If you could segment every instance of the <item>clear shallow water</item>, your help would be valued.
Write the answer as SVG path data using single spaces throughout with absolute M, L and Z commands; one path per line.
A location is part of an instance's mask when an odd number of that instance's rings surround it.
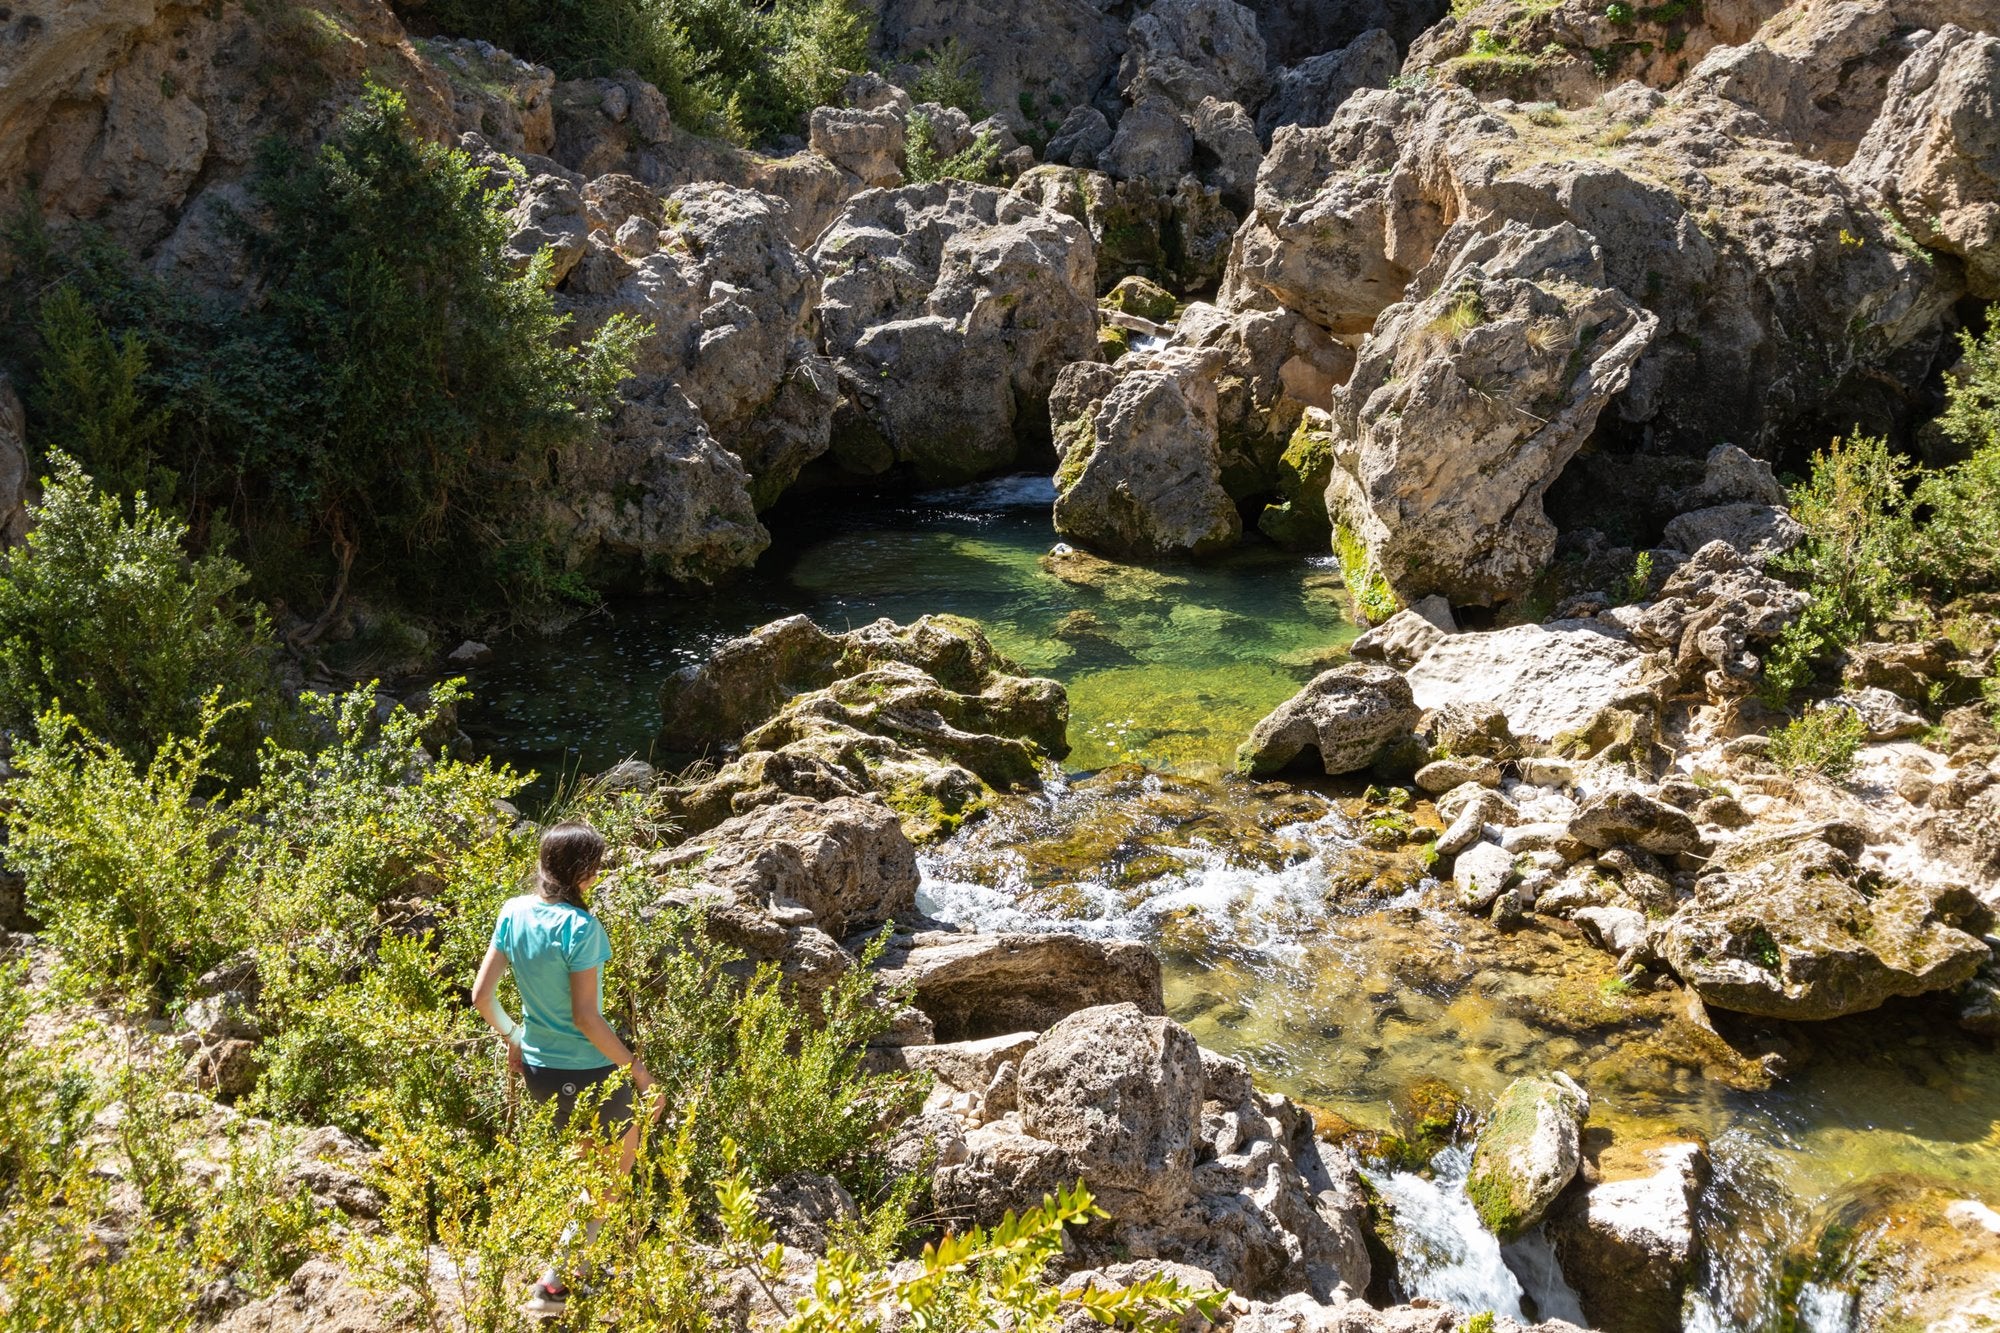
M 819 512 L 780 515 L 788 539 L 747 578 L 716 594 L 620 603 L 551 642 L 515 644 L 475 676 L 466 726 L 484 749 L 550 776 L 650 754 L 660 679 L 728 638 L 779 616 L 805 612 L 830 629 L 944 611 L 974 617 L 1023 669 L 1064 681 L 1072 701 L 1070 776 L 925 854 L 924 906 L 937 915 L 999 929 L 1064 928 L 1154 941 L 1165 960 L 1169 1009 L 1207 1046 L 1246 1058 L 1266 1083 L 1362 1127 L 1388 1129 L 1397 1098 L 1422 1081 L 1440 1079 L 1482 1109 L 1513 1076 L 1562 1067 L 1594 1093 L 1593 1132 L 1612 1152 L 1668 1137 L 1706 1139 L 1717 1162 L 1703 1220 L 1712 1257 L 1686 1326 L 1704 1330 L 1846 1327 L 1849 1292 L 1809 1282 L 1789 1310 L 1776 1304 L 1782 1263 L 1806 1249 L 1861 1182 L 1916 1176 L 2000 1208 L 2000 1057 L 1922 1004 L 1808 1030 L 1724 1026 L 1739 1052 L 1690 1025 L 1666 996 L 1620 991 L 1609 959 L 1571 938 L 1534 930 L 1508 938 L 1438 901 L 1407 854 L 1361 848 L 1352 794 L 1219 779 L 1248 728 L 1351 640 L 1334 568 L 1254 546 L 1219 564 L 1164 570 L 1123 569 L 1080 557 L 1050 560 L 1049 482 L 1028 477 L 894 503 L 826 497 Z M 1506 1254 L 1466 1226 L 1461 1187 L 1436 1171 L 1392 1178 L 1413 1202 L 1405 1253 L 1435 1255 L 1437 1297 L 1502 1311 L 1524 1291 L 1544 1311 L 1561 1308 L 1527 1254 Z M 1764 1087 L 1751 1056 L 1782 1050 L 1795 1072 Z M 1125 761 L 1155 769 L 1085 775 Z
M 1070 770 L 1083 771 L 1130 759 L 1187 772 L 1218 772 L 1259 717 L 1290 695 L 1357 632 L 1344 618 L 1336 567 L 1252 544 L 1215 563 L 1149 570 L 1116 566 L 1077 553 L 1051 561 L 1053 485 L 1046 477 L 1015 477 L 895 503 L 827 496 L 774 522 L 788 537 L 746 577 L 714 593 L 617 602 L 554 640 L 508 644 L 495 662 L 470 674 L 476 702 L 466 711 L 465 726 L 481 748 L 544 775 L 599 770 L 630 756 L 648 757 L 658 724 L 657 689 L 665 674 L 706 657 L 721 641 L 784 615 L 803 613 L 835 632 L 887 616 L 903 623 L 934 611 L 973 617 L 1027 673 L 1054 676 L 1068 688 L 1072 709 Z
M 1397 1103 L 1419 1084 L 1438 1079 L 1482 1111 L 1514 1076 L 1565 1069 L 1593 1094 L 1589 1144 L 1608 1165 L 1636 1161 L 1646 1144 L 1694 1138 L 1709 1144 L 1717 1178 L 1705 1197 L 1701 1223 L 1711 1258 L 1687 1320 L 1689 1329 L 1839 1329 L 1852 1289 L 1808 1282 L 1788 1308 L 1780 1298 L 1785 1265 L 1810 1255 L 1824 1230 L 1872 1182 L 1923 1178 L 1958 1196 L 2000 1205 L 2000 1062 L 1991 1045 L 1957 1032 L 1946 1007 L 1904 1002 L 1869 1016 L 1819 1025 L 1762 1025 L 1714 1015 L 1727 1042 L 1689 1020 L 1678 992 L 1622 988 L 1612 959 L 1568 934 L 1539 928 L 1506 935 L 1450 907 L 1405 853 L 1366 849 L 1354 796 L 1237 781 L 1215 784 L 1115 771 L 1054 786 L 925 853 L 920 905 L 937 916 L 997 929 L 1062 929 L 1153 941 L 1163 955 L 1169 1011 L 1205 1045 L 1247 1059 L 1264 1083 L 1312 1105 L 1332 1123 L 1395 1130 Z M 1411 1209 L 1396 1247 L 1412 1265 L 1405 1292 L 1501 1313 L 1519 1305 L 1524 1286 L 1545 1316 L 1562 1308 L 1531 1244 L 1505 1254 L 1477 1226 L 1447 1157 L 1425 1178 L 1379 1172 L 1378 1189 Z M 1791 1071 L 1774 1082 L 1756 1057 L 1782 1051 Z

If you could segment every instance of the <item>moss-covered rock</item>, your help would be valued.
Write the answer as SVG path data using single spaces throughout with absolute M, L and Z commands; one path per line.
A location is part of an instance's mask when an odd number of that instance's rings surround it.
M 1099 303 L 1102 307 L 1158 323 L 1165 323 L 1174 317 L 1178 303 L 1173 294 L 1159 284 L 1139 275 L 1130 275 L 1120 279 Z
M 1589 1097 L 1567 1074 L 1517 1079 L 1502 1092 L 1477 1139 L 1466 1190 L 1483 1225 L 1504 1242 L 1514 1240 L 1539 1224 L 1551 1204 L 1575 1175 L 1581 1160 L 1581 1127 L 1589 1112 Z

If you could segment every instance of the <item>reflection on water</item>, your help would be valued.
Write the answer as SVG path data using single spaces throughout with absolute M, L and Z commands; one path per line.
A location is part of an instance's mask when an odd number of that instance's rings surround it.
M 1158 570 L 1129 569 L 1079 556 L 1050 573 L 1052 482 L 1034 477 L 1013 478 L 894 503 L 821 496 L 813 512 L 788 515 L 780 526 L 789 536 L 748 575 L 719 591 L 616 603 L 555 639 L 509 645 L 495 662 L 474 672 L 466 728 L 483 749 L 549 775 L 577 769 L 596 771 L 630 755 L 648 756 L 658 721 L 656 694 L 665 673 L 705 658 L 721 641 L 775 618 L 803 612 L 829 630 L 846 630 L 884 616 L 905 622 L 934 611 L 978 619 L 999 648 L 1031 674 L 1053 675 L 1067 686 L 1072 707 L 1070 769 L 1082 771 L 1137 758 L 1162 768 L 1215 772 L 1230 762 L 1235 747 L 1261 716 L 1293 693 L 1356 632 L 1343 618 L 1336 569 L 1252 543 L 1217 562 Z

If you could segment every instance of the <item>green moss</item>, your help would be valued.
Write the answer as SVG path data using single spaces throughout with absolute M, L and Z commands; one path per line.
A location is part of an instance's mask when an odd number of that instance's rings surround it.
M 1333 529 L 1335 551 L 1340 563 L 1342 574 L 1358 617 L 1371 624 L 1379 624 L 1400 609 L 1400 602 L 1377 567 L 1364 541 L 1345 524 L 1334 524 Z
M 1140 276 L 1132 275 L 1121 279 L 1099 303 L 1106 308 L 1158 323 L 1166 322 L 1174 317 L 1178 304 L 1173 294 L 1158 284 Z
M 1483 1225 L 1493 1234 L 1504 1242 L 1515 1238 L 1525 1230 L 1525 1214 L 1515 1202 L 1511 1190 L 1502 1179 L 1490 1175 L 1475 1175 L 1467 1184 L 1467 1193 Z

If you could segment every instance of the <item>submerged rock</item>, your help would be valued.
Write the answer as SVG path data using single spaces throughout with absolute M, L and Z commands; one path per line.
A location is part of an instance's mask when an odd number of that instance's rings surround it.
M 1387 745 L 1409 735 L 1420 714 L 1409 685 L 1399 673 L 1382 666 L 1355 664 L 1321 673 L 1298 694 L 1261 720 L 1238 752 L 1237 767 L 1247 775 L 1262 776 L 1280 772 L 1312 751 L 1325 774 L 1338 775 L 1368 767 Z
M 1580 1132 L 1591 1106 L 1587 1093 L 1565 1074 L 1515 1079 L 1501 1094 L 1477 1138 L 1466 1189 L 1481 1222 L 1503 1242 L 1512 1241 L 1538 1225 L 1552 1203 L 1573 1178 L 1581 1161 Z

